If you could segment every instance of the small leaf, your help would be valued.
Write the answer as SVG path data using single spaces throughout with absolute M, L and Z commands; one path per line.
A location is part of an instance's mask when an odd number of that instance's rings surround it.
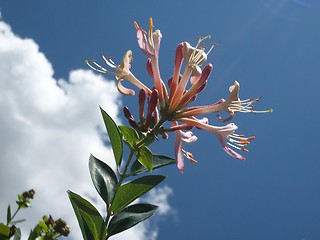
M 29 235 L 28 240 L 36 240 L 37 237 L 40 236 L 41 232 L 41 228 L 38 223 L 35 228 L 32 230 L 31 230 Z
M 70 191 L 68 191 L 69 198 L 70 200 L 78 221 L 79 225 L 81 229 L 84 240 L 104 240 L 106 236 L 106 230 L 105 223 L 103 219 L 95 207 L 89 202 L 81 197 L 81 196 L 74 193 Z
M 115 213 L 119 212 L 122 209 L 139 197 L 153 188 L 161 182 L 166 178 L 166 176 L 158 175 L 151 175 L 149 176 L 145 176 L 123 185 L 119 187 L 117 191 L 114 199 L 112 205 L 112 211 Z
M 158 207 L 154 205 L 148 204 L 136 204 L 128 207 L 124 209 L 113 217 L 110 222 L 109 224 L 108 231 L 108 236 L 111 236 L 121 232 L 134 226 L 140 222 L 145 220 L 154 214 Z
M 120 166 L 121 164 L 123 148 L 122 138 L 119 130 L 116 124 L 110 116 L 100 107 L 101 112 L 110 141 L 110 143 L 111 143 L 114 155 L 117 166 Z
M 26 221 L 26 219 L 18 219 L 20 220 L 11 221 L 11 224 L 15 225 L 16 224 Z
M 8 205 L 7 212 L 7 224 L 9 224 L 11 220 L 11 209 L 10 205 Z
M 176 160 L 167 156 L 163 155 L 153 155 L 153 158 L 152 169 L 155 169 L 163 167 L 168 165 L 175 164 L 176 164 Z M 132 174 L 136 175 L 146 172 L 150 171 L 145 167 L 137 160 L 132 164 L 130 171 L 131 173 Z
M 119 126 L 119 129 L 122 134 L 124 142 L 125 141 L 132 149 L 140 139 L 138 133 L 133 128 L 125 126 Z
M 105 163 L 96 158 L 92 155 L 91 154 L 89 161 L 89 168 L 91 177 L 94 185 L 97 191 L 100 195 L 106 204 L 109 206 L 113 199 L 116 191 L 116 186 L 118 182 L 116 175 L 112 169 Z
M 152 171 L 153 161 L 153 157 L 152 153 L 149 148 L 145 147 L 147 146 L 143 146 L 138 149 L 137 158 L 137 159 L 141 165 L 142 165 L 150 171 Z
M 10 231 L 10 227 L 9 227 L 6 225 L 2 223 L 0 223 L 0 240 L 5 239 L 9 239 L 8 236 L 9 238 Z
M 16 232 L 15 232 L 13 240 L 20 240 L 21 238 L 21 232 L 20 228 L 16 228 Z

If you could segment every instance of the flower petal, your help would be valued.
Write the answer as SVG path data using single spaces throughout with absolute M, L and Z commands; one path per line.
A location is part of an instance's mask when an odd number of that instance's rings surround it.
M 122 80 L 123 79 L 118 79 L 117 82 L 117 88 L 119 92 L 125 95 L 131 95 L 131 96 L 135 95 L 135 91 L 131 89 L 129 89 L 123 86 L 121 82 Z

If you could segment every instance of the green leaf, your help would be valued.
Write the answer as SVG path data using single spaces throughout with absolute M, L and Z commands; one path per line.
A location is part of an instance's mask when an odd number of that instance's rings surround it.
M 132 148 L 134 148 L 137 142 L 139 142 L 140 139 L 138 134 L 135 129 L 131 128 L 132 127 L 123 126 L 119 126 L 119 129 L 122 134 L 123 138 L 124 141 Z
M 116 191 L 116 186 L 118 182 L 116 175 L 112 169 L 105 163 L 96 158 L 92 155 L 91 154 L 89 161 L 89 168 L 91 177 L 94 185 L 97 191 L 100 195 L 106 204 L 109 206 L 113 199 Z
M 121 164 L 123 148 L 122 138 L 119 130 L 116 124 L 110 116 L 100 107 L 101 112 L 110 141 L 110 143 L 111 143 L 114 155 L 117 166 L 120 166 Z
M 136 204 L 128 207 L 124 209 L 113 217 L 110 222 L 108 228 L 108 236 L 111 236 L 121 232 L 134 226 L 140 222 L 145 220 L 154 214 L 158 207 L 154 205 L 148 204 Z
M 11 209 L 10 205 L 8 205 L 7 212 L 7 224 L 9 224 L 11 220 Z
M 105 224 L 103 219 L 97 210 L 91 203 L 84 199 L 80 196 L 70 191 L 68 191 L 69 198 L 70 200 L 78 221 L 79 225 L 81 229 L 84 240 L 104 240 L 106 236 L 106 229 Z
M 170 157 L 163 155 L 153 155 L 153 158 L 152 169 L 155 169 L 163 167 L 168 165 L 175 164 L 176 164 L 176 160 Z M 135 175 L 147 172 L 149 171 L 147 168 L 140 164 L 140 163 L 137 159 L 132 165 L 130 171 L 131 174 Z
M 9 239 L 8 236 L 9 238 L 10 231 L 10 227 L 2 223 L 0 223 L 0 240 L 5 239 Z
M 149 148 L 145 147 L 147 146 L 143 146 L 138 149 L 137 158 L 137 159 L 141 165 L 142 165 L 150 171 L 152 171 L 153 161 L 153 157 L 152 153 Z
M 16 232 L 15 232 L 13 240 L 20 240 L 21 238 L 21 232 L 20 228 L 16 228 Z
M 123 185 L 119 187 L 117 191 L 114 199 L 112 205 L 112 210 L 115 214 L 121 210 L 136 199 L 138 198 L 153 188 L 161 182 L 166 178 L 166 176 L 158 175 L 152 175 L 148 176 L 145 176 Z
M 41 228 L 38 223 L 35 228 L 32 230 L 31 230 L 29 235 L 28 240 L 34 240 L 40 235 L 41 231 Z
M 20 220 L 11 221 L 10 223 L 14 225 L 22 222 L 26 221 L 26 219 L 18 219 Z

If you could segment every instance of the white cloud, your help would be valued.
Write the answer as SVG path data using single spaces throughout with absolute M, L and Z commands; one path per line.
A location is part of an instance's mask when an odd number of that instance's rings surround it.
M 21 224 L 26 232 L 45 214 L 52 214 L 54 218 L 64 218 L 71 227 L 73 239 L 81 239 L 78 225 L 66 193 L 68 189 L 93 199 L 98 198 L 91 182 L 88 170 L 88 158 L 90 153 L 103 160 L 107 161 L 109 165 L 113 166 L 112 152 L 109 147 L 106 147 L 101 139 L 101 132 L 104 128 L 98 106 L 100 105 L 119 123 L 118 115 L 121 104 L 121 99 L 113 81 L 108 80 L 87 70 L 71 70 L 68 80 L 61 79 L 57 80 L 53 77 L 53 67 L 43 53 L 39 51 L 38 45 L 31 39 L 23 39 L 13 34 L 9 25 L 0 21 L 0 117 L 1 121 L 0 130 L 0 148 L 1 156 L 0 179 L 0 217 L 3 222 L 4 207 L 11 202 L 13 207 L 17 193 L 33 188 L 37 191 L 31 208 L 18 215 L 28 218 L 28 222 Z M 157 229 L 148 229 L 148 223 L 143 223 L 114 239 L 126 239 L 130 234 L 130 239 L 156 239 Z M 159 216 L 170 209 L 167 199 L 172 190 L 167 187 L 158 190 L 161 196 Z M 156 196 L 151 194 L 151 200 Z

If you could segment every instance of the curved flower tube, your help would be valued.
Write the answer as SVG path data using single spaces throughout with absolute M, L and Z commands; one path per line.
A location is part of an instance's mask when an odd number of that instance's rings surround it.
M 190 143 L 196 142 L 197 138 L 191 131 L 184 132 L 181 130 L 176 130 L 175 132 L 176 136 L 175 147 L 175 153 L 177 166 L 181 173 L 185 172 L 184 171 L 184 156 L 185 156 L 193 163 L 197 162 L 196 161 L 191 153 L 184 150 L 183 149 L 183 142 Z M 175 121 L 173 121 L 172 124 L 173 127 L 177 126 L 179 124 Z
M 178 120 L 194 126 L 200 129 L 202 129 L 210 132 L 216 135 L 219 141 L 225 152 L 229 154 L 231 156 L 239 160 L 245 160 L 245 157 L 236 152 L 232 149 L 229 147 L 232 147 L 238 150 L 241 150 L 245 152 L 249 151 L 244 147 L 251 143 L 249 141 L 254 139 L 255 137 L 254 136 L 248 137 L 243 137 L 245 136 L 233 133 L 239 128 L 233 123 L 230 123 L 225 126 L 220 127 L 214 126 L 204 123 L 200 121 L 195 118 L 183 118 Z
M 139 47 L 145 55 L 149 58 L 150 58 L 149 63 L 147 61 L 147 68 L 148 72 L 153 78 L 155 83 L 155 87 L 158 91 L 159 95 L 159 101 L 161 105 L 165 102 L 163 91 L 163 82 L 161 78 L 160 73 L 158 59 L 161 39 L 162 37 L 160 30 L 155 30 L 157 31 L 153 32 L 153 21 L 151 17 L 149 20 L 149 29 L 148 33 L 140 27 L 139 26 L 136 21 L 135 23 L 134 21 L 134 25 L 137 31 L 137 39 Z
M 131 65 L 132 59 L 133 61 L 132 55 L 132 51 L 128 50 L 124 56 L 121 64 L 117 65 L 113 62 L 111 58 L 107 58 L 102 54 L 103 59 L 107 65 L 115 70 L 114 72 L 108 70 L 104 68 L 100 65 L 94 60 L 87 60 L 85 61 L 88 66 L 92 69 L 98 72 L 110 74 L 115 76 L 117 81 L 117 87 L 119 91 L 120 92 L 125 95 L 135 95 L 135 91 L 127 88 L 122 85 L 121 81 L 125 79 L 126 80 L 130 81 L 132 83 L 140 89 L 144 89 L 146 93 L 150 95 L 151 94 L 151 90 L 137 79 L 130 71 Z

